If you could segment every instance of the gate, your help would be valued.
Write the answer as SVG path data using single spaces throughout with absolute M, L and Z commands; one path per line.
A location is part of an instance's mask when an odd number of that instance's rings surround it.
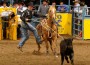
M 90 9 L 88 6 L 87 8 L 83 8 L 82 13 L 78 13 L 80 12 L 76 13 L 74 11 L 73 16 L 73 36 L 79 39 L 90 39 L 90 34 L 89 36 L 90 29 L 89 31 L 90 27 L 90 16 L 87 11 L 88 10 Z

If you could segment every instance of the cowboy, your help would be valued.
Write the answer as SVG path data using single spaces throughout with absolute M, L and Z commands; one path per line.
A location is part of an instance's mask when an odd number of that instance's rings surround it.
M 26 9 L 22 14 L 21 17 L 20 17 L 22 21 L 21 26 L 22 39 L 21 40 L 18 46 L 17 47 L 21 52 L 22 50 L 22 48 L 26 41 L 29 37 L 28 32 L 28 30 L 33 32 L 34 35 L 37 43 L 40 44 L 42 42 L 39 36 L 35 27 L 30 24 L 32 16 L 33 16 L 32 11 L 33 13 L 33 3 L 30 2 L 27 7 L 27 11 Z

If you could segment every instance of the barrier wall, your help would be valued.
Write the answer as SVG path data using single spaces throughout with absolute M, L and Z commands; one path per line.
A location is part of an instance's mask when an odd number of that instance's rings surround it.
M 6 34 L 6 39 L 15 40 L 17 40 L 17 31 L 18 21 L 18 17 L 16 16 L 17 12 L 17 10 L 18 9 L 14 8 L 8 7 L 10 8 L 0 8 L 0 17 L 1 15 L 0 20 L 0 40 L 1 40 L 5 39 L 3 37 L 3 30 L 2 26 L 3 28 L 2 24 L 3 22 L 7 22 L 8 24 L 8 26 L 6 28 L 6 32 L 5 36 Z M 5 16 L 9 16 L 10 12 L 14 12 L 15 13 L 15 17 L 12 17 L 14 18 L 7 20 L 9 21 L 3 21 L 2 17 Z
M 61 34 L 67 34 L 72 35 L 72 14 L 68 13 L 56 13 L 56 21 L 59 23 L 58 28 L 58 33 Z
M 73 15 L 73 36 L 77 38 L 77 39 L 81 39 L 85 40 L 86 39 L 90 39 L 90 14 L 89 13 L 90 7 L 85 7 L 84 9 L 84 6 L 82 12 L 74 12 Z M 78 11 L 79 11 L 79 10 L 78 9 Z
M 83 39 L 90 39 L 90 18 L 87 19 L 86 17 L 83 22 L 84 22 L 83 25 Z

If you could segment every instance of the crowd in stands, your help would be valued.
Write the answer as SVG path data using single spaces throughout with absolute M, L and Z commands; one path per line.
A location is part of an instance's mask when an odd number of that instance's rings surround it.
M 65 4 L 64 5 L 64 1 L 63 3 L 61 0 L 60 5 L 56 6 L 57 5 L 56 2 L 52 2 L 52 5 L 55 5 L 56 7 L 57 12 L 72 12 L 70 11 L 74 10 L 72 11 L 82 13 L 83 7 L 87 7 L 85 3 L 86 2 L 81 2 L 78 0 L 73 1 L 74 5 L 73 4 L 73 9 L 72 8 L 72 7 Z M 25 2 L 21 2 L 19 3 L 13 3 L 12 7 L 17 8 L 18 14 L 20 14 L 25 10 L 27 9 L 27 4 L 23 3 Z M 46 14 L 47 11 L 49 7 L 49 3 L 47 1 L 43 2 L 40 6 L 39 4 L 38 10 L 37 10 L 39 14 Z M 7 7 L 7 3 L 3 2 L 2 6 L 1 4 L 0 7 L 0 8 L 9 7 L 8 5 Z M 34 3 L 33 1 L 32 3 Z M 73 10 L 71 10 L 69 9 L 71 9 Z

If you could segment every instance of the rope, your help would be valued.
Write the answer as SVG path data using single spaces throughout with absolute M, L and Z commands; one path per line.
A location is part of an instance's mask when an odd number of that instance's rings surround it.
M 28 19 L 34 22 L 37 22 L 35 21 L 39 22 L 40 22 L 40 23 L 42 26 L 43 27 L 48 31 L 51 30 L 57 34 L 58 34 L 58 33 L 47 25 L 48 24 L 44 22 L 46 21 L 43 22 L 38 21 L 34 19 Z M 61 39 L 64 40 L 64 37 L 60 35 Z M 38 19 L 42 20 L 40 19 L 44 20 L 45 19 L 39 18 L 36 19 L 40 20 Z

